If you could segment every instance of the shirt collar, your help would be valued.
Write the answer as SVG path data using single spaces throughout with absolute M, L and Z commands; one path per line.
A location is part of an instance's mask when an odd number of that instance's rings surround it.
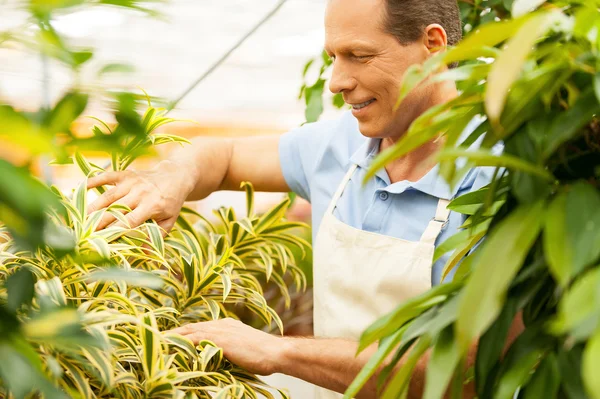
M 406 180 L 397 182 L 392 184 L 386 171 L 384 168 L 377 171 L 374 178 L 379 178 L 386 184 L 385 191 L 394 194 L 399 194 L 411 189 L 419 191 L 437 198 L 449 200 L 455 197 L 471 173 L 473 173 L 473 169 L 464 175 L 458 183 L 452 188 L 439 173 L 441 168 L 438 163 L 429 172 L 416 182 L 411 182 Z M 374 159 L 378 154 L 381 139 L 374 139 L 368 138 L 364 142 L 352 156 L 350 159 L 351 163 L 356 164 L 360 169 L 368 170 L 372 164 Z M 457 171 L 465 164 L 464 160 L 457 160 Z

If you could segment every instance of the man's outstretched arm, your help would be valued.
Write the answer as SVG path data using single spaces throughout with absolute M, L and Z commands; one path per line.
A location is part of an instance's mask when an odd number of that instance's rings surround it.
M 251 182 L 257 191 L 268 191 L 285 192 L 289 191 L 281 170 L 278 148 L 279 135 L 229 139 L 206 137 L 194 139 L 192 145 L 180 149 L 148 171 L 107 172 L 88 179 L 88 189 L 106 185 L 113 186 L 88 207 L 89 213 L 116 204 L 128 206 L 133 211 L 125 215 L 131 228 L 137 226 L 152 218 L 167 232 L 172 228 L 185 201 L 202 199 L 217 190 L 239 190 L 241 181 Z M 99 223 L 98 229 L 102 229 L 116 220 L 108 212 Z
M 337 338 L 296 338 L 280 337 L 262 332 L 233 319 L 224 319 L 215 321 L 190 324 L 171 331 L 187 337 L 196 343 L 202 340 L 210 340 L 223 349 L 225 356 L 234 363 L 258 375 L 267 375 L 278 373 L 289 375 L 336 392 L 343 393 L 377 350 L 375 344 L 356 356 L 358 342 Z M 419 361 L 413 371 L 409 387 L 408 398 L 413 399 L 421 398 L 424 392 L 427 363 L 430 353 L 426 353 Z M 376 372 L 355 398 L 360 399 L 368 399 L 377 398 L 377 379 L 380 372 Z M 516 317 L 507 340 L 507 346 L 523 331 L 522 318 Z M 463 399 L 475 398 L 473 383 L 463 386 Z M 466 367 L 470 367 L 474 364 L 477 345 L 475 343 L 469 350 Z M 404 362 L 402 359 L 396 367 L 401 368 Z

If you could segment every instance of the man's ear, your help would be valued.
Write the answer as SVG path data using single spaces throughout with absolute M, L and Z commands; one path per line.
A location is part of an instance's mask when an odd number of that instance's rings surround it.
M 445 30 L 441 25 L 437 24 L 431 24 L 425 28 L 424 37 L 424 43 L 426 47 L 432 55 L 440 51 L 444 51 L 446 48 L 448 43 L 447 34 Z

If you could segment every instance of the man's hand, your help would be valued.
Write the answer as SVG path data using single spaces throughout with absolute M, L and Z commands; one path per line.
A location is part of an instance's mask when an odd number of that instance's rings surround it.
M 107 207 L 113 204 L 118 204 L 128 206 L 132 211 L 125 216 L 129 224 L 129 228 L 137 227 L 149 219 L 153 219 L 168 233 L 174 225 L 185 200 L 194 187 L 194 182 L 189 173 L 183 165 L 168 161 L 163 161 L 149 171 L 137 171 L 107 172 L 88 179 L 88 189 L 106 185 L 115 186 L 110 188 L 88 207 L 90 213 Z M 103 229 L 115 221 L 115 217 L 107 212 L 100 221 L 97 227 L 98 230 Z
M 191 340 L 196 344 L 203 340 L 210 340 L 223 350 L 224 356 L 233 363 L 257 375 L 269 375 L 278 371 L 278 364 L 282 347 L 285 343 L 284 339 L 261 331 L 248 326 L 241 322 L 233 319 L 229 318 L 186 325 L 170 331 L 181 335 Z

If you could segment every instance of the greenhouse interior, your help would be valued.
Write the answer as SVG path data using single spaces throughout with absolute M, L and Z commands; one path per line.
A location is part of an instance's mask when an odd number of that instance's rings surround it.
M 0 398 L 353 399 L 476 399 L 600 398 L 600 0 L 0 0 Z

